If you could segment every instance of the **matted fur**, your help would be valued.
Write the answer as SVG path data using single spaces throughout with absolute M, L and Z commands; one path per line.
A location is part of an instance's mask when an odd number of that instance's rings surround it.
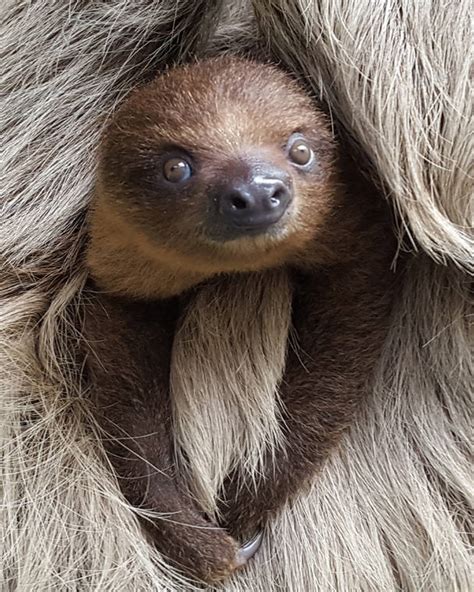
M 467 175 L 471 156 L 468 144 L 471 106 L 468 94 L 470 5 L 466 0 L 447 2 L 315 0 L 255 0 L 263 48 L 304 78 L 313 91 L 327 100 L 334 115 L 370 160 L 401 214 L 405 230 L 422 251 L 414 256 L 400 289 L 393 325 L 370 400 L 308 494 L 282 513 L 267 531 L 263 547 L 246 570 L 222 587 L 230 592 L 427 590 L 465 592 L 472 589 L 468 534 L 472 530 L 471 419 L 473 369 L 469 351 L 467 278 L 462 270 L 472 266 L 468 209 L 472 183 Z M 173 39 L 179 39 L 183 52 L 206 41 L 218 12 L 208 17 L 203 7 L 219 3 L 134 0 L 75 2 L 46 0 L 24 3 L 5 0 L 0 7 L 1 106 L 0 115 L 2 146 L 0 237 L 0 375 L 1 507 L 0 590 L 176 591 L 188 589 L 146 544 L 133 515 L 106 470 L 75 364 L 84 271 L 81 255 L 84 241 L 83 215 L 90 198 L 98 137 L 105 117 L 130 88 L 150 74 L 173 49 Z M 258 48 L 248 9 L 232 6 L 214 43 L 217 48 Z M 211 451 L 192 448 L 196 467 Z M 199 433 L 201 417 L 187 424 Z M 189 21 L 194 33 L 185 35 Z

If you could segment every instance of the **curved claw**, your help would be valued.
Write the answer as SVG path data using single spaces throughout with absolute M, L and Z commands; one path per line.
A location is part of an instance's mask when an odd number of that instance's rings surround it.
M 254 536 L 243 544 L 240 548 L 237 555 L 237 565 L 241 566 L 245 565 L 249 559 L 251 559 L 260 548 L 263 537 L 263 530 L 259 530 Z

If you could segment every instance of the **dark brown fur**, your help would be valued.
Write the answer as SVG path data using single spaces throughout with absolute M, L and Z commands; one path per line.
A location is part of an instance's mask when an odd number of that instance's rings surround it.
M 169 362 L 178 308 L 177 298 L 159 302 L 137 303 L 91 290 L 86 310 L 86 332 L 91 350 L 88 360 L 89 377 L 94 386 L 97 403 L 97 417 L 104 431 L 103 435 L 109 458 L 118 476 L 121 487 L 130 503 L 144 510 L 152 510 L 163 513 L 163 518 L 155 521 L 143 519 L 148 531 L 160 550 L 178 566 L 203 581 L 217 580 L 228 575 L 236 568 L 237 543 L 221 529 L 206 520 L 190 497 L 175 471 L 171 437 L 171 413 L 169 397 Z
M 88 369 L 97 399 L 98 417 L 110 439 L 104 441 L 126 498 L 136 506 L 172 514 L 168 520 L 150 520 L 147 528 L 158 548 L 190 574 L 208 582 L 229 575 L 238 566 L 237 543 L 227 532 L 205 519 L 175 470 L 172 446 L 169 389 L 169 363 L 175 324 L 181 309 L 180 296 L 190 288 L 220 273 L 251 272 L 284 265 L 291 270 L 296 294 L 293 305 L 293 327 L 298 339 L 298 353 L 289 348 L 285 373 L 281 388 L 285 441 L 274 457 L 269 454 L 265 472 L 256 489 L 242 483 L 242 475 L 229 475 L 223 491 L 223 525 L 234 537 L 250 535 L 312 479 L 361 404 L 365 384 L 374 367 L 386 333 L 394 278 L 389 268 L 395 251 L 389 218 L 383 201 L 334 142 L 326 118 L 285 74 L 272 67 L 227 58 L 199 63 L 173 71 L 134 93 L 113 118 L 103 142 L 96 203 L 91 218 L 91 244 L 88 256 L 91 274 L 100 290 L 92 291 L 84 329 L 91 346 Z M 289 230 L 283 239 L 246 240 L 223 246 L 208 240 L 203 230 L 202 213 L 210 191 L 234 168 L 263 156 L 291 173 L 298 209 L 286 223 Z M 176 145 L 198 156 L 199 174 L 193 184 L 178 192 L 160 185 L 161 152 Z M 317 166 L 307 173 L 293 172 L 282 147 L 294 130 L 303 132 L 317 156 Z
M 343 234 L 340 238 L 352 246 L 355 260 L 321 268 L 316 271 L 294 269 L 295 293 L 292 322 L 298 343 L 297 349 L 289 348 L 284 378 L 280 388 L 281 399 L 283 403 L 284 443 L 274 454 L 269 454 L 265 465 L 266 471 L 256 488 L 251 484 L 242 486 L 240 475 L 229 476 L 223 492 L 222 511 L 226 528 L 236 536 L 250 536 L 288 500 L 309 483 L 339 439 L 342 432 L 350 423 L 360 405 L 365 392 L 364 387 L 372 373 L 388 328 L 388 322 L 394 278 L 389 271 L 392 244 L 388 226 L 373 220 L 361 222 L 359 240 Z M 384 236 L 389 240 L 386 244 L 382 243 Z

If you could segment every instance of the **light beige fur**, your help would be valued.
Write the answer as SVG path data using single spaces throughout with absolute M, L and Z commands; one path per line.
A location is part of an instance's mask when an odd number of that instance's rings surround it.
M 208 513 L 215 513 L 219 489 L 229 471 L 241 466 L 252 478 L 257 479 L 265 451 L 277 445 L 280 439 L 278 386 L 282 377 L 291 315 L 291 286 L 285 271 L 269 271 L 258 274 L 244 274 L 222 279 L 218 278 L 200 290 L 190 303 L 175 337 L 171 370 L 171 390 L 175 413 L 176 441 L 189 460 L 192 483 L 198 497 Z
M 266 532 L 263 547 L 245 571 L 221 588 L 229 592 L 393 592 L 398 591 L 469 592 L 473 580 L 468 534 L 472 529 L 472 400 L 473 368 L 468 320 L 472 311 L 466 270 L 472 267 L 471 218 L 470 208 L 472 151 L 469 145 L 472 105 L 469 93 L 471 6 L 467 0 L 442 1 L 254 0 L 262 44 L 328 102 L 334 116 L 353 138 L 354 148 L 372 159 L 374 176 L 382 182 L 402 217 L 403 248 L 413 250 L 411 265 L 400 288 L 393 324 L 370 399 L 309 493 L 283 512 Z M 197 2 L 122 0 L 113 3 L 52 1 L 22 3 L 6 0 L 0 6 L 1 105 L 0 310 L 0 589 L 10 592 L 180 591 L 190 589 L 146 543 L 134 516 L 106 468 L 76 361 L 82 307 L 84 218 L 93 187 L 96 148 L 104 120 L 121 98 L 165 58 L 178 37 L 184 50 L 194 40 L 183 32 L 190 21 L 198 31 Z M 176 397 L 176 415 L 187 427 L 185 446 L 190 453 L 197 491 L 208 497 L 221 477 L 223 465 L 241 457 L 255 471 L 260 449 L 251 447 L 253 439 L 275 437 L 275 412 L 268 395 L 279 373 L 276 357 L 252 415 L 250 400 L 235 429 L 225 432 L 228 415 L 219 419 L 220 398 L 211 416 L 201 408 L 191 417 L 189 392 Z M 220 50 L 259 49 L 255 22 L 248 7 L 233 2 L 211 44 Z M 209 401 L 226 391 L 217 384 L 198 395 Z M 230 302 L 239 302 L 239 286 L 221 285 Z M 204 310 L 194 309 L 182 329 L 190 332 Z M 248 284 L 244 302 L 252 302 L 262 286 Z M 273 297 L 283 303 L 289 290 L 283 281 Z M 217 445 L 220 457 L 207 463 Z M 283 335 L 286 321 L 283 315 L 278 331 Z

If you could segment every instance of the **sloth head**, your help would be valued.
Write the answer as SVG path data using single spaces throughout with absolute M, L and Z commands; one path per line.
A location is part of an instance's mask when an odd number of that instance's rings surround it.
M 284 264 L 303 256 L 310 242 L 318 245 L 323 254 L 326 247 L 323 236 L 338 205 L 335 176 L 335 147 L 326 117 L 292 79 L 275 67 L 235 58 L 217 58 L 171 69 L 131 95 L 112 117 L 102 142 L 98 172 L 97 195 L 91 218 L 91 243 L 89 261 L 93 274 L 111 289 L 145 296 L 176 292 L 205 278 L 220 273 L 259 270 Z M 129 280 L 124 288 L 124 277 L 146 272 L 147 278 Z M 137 288 L 144 283 L 151 288 Z

